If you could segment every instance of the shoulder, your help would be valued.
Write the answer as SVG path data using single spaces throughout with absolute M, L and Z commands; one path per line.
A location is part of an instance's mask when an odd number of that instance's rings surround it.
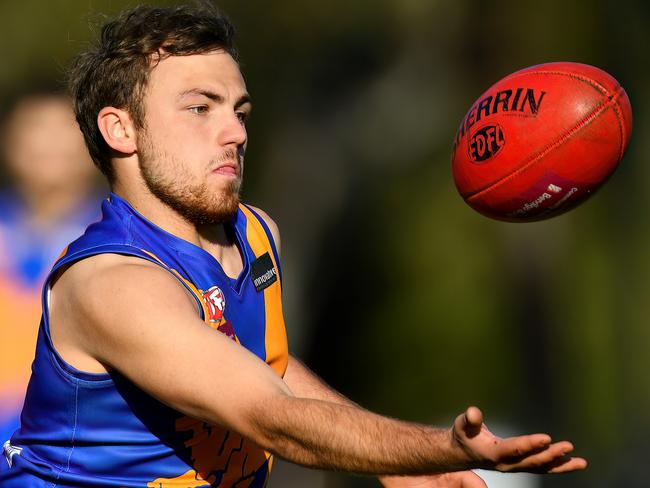
M 62 269 L 52 277 L 49 302 L 50 328 L 54 345 L 65 359 L 79 369 L 103 373 L 108 367 L 120 369 L 122 355 L 133 345 L 141 343 L 144 337 L 162 333 L 161 324 L 169 323 L 173 326 L 195 319 L 199 320 L 195 302 L 179 281 L 167 270 L 142 258 L 108 253 L 85 258 Z M 178 329 L 170 326 L 167 331 L 168 336 L 178 335 Z
M 269 216 L 267 212 L 257 207 L 247 204 L 248 207 L 253 210 L 256 214 L 260 216 L 269 229 L 271 233 L 277 249 L 280 254 L 280 248 L 281 240 L 279 228 L 273 219 Z
M 52 281 L 52 288 L 61 297 L 79 310 L 92 315 L 109 313 L 112 305 L 123 307 L 135 306 L 151 296 L 164 297 L 163 303 L 169 305 L 170 301 L 176 305 L 186 302 L 193 306 L 183 287 L 171 273 L 160 266 L 141 258 L 107 253 L 89 257 L 74 263 L 57 274 Z
M 72 263 L 59 273 L 59 276 L 64 274 L 71 283 L 82 280 L 89 284 L 105 282 L 116 275 L 128 275 L 134 273 L 148 272 L 152 272 L 160 267 L 142 258 L 132 256 L 110 253 L 102 253 L 81 259 Z

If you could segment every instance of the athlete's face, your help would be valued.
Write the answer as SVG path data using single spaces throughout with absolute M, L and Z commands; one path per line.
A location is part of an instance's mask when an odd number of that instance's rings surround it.
M 220 50 L 206 54 L 168 57 L 159 62 L 152 70 L 144 99 L 145 127 L 138 135 L 138 154 L 141 173 L 148 188 L 157 197 L 184 217 L 196 224 L 219 223 L 230 220 L 237 210 L 242 179 L 244 154 L 247 140 L 245 121 L 251 109 L 251 105 L 244 81 L 238 66 L 231 56 Z

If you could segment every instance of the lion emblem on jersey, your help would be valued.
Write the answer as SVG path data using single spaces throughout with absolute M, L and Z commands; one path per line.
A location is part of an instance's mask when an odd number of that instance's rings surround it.
M 208 320 L 212 323 L 218 325 L 223 321 L 224 317 L 225 305 L 226 307 L 225 297 L 221 289 L 217 286 L 213 286 L 203 293 L 202 298 L 207 307 L 207 310 L 209 315 Z
M 212 286 L 205 292 L 201 291 L 202 298 L 205 305 L 207 314 L 205 320 L 209 326 L 223 333 L 236 342 L 239 342 L 232 324 L 224 317 L 226 302 L 224 294 L 218 286 Z

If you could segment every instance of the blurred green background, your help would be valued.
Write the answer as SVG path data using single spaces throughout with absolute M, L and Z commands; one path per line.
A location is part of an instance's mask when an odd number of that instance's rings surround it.
M 570 438 L 591 464 L 588 472 L 538 480 L 545 487 L 648 487 L 645 464 L 650 450 L 650 331 L 649 327 L 650 238 L 646 134 L 650 69 L 647 54 L 650 7 L 639 0 L 544 1 L 414 0 L 243 1 L 223 0 L 218 3 L 237 26 L 242 65 L 255 106 L 250 124 L 244 199 L 269 211 L 283 231 L 285 310 L 292 350 L 330 383 L 366 407 L 400 418 L 446 425 L 469 404 L 482 406 L 489 424 L 509 432 L 547 431 L 559 438 Z M 522 67 L 560 59 L 594 64 L 613 74 L 628 91 L 635 117 L 631 146 L 618 171 L 596 196 L 574 211 L 553 220 L 531 224 L 500 224 L 474 213 L 457 194 L 450 173 L 451 144 L 461 117 L 480 93 L 501 77 Z M 4 103 L 27 86 L 62 79 L 70 57 L 85 47 L 105 18 L 134 3 L 117 0 L 1 0 L 3 56 L 0 68 L 0 98 Z M 288 470 L 274 486 L 376 487 L 372 480 L 341 475 L 312 475 Z

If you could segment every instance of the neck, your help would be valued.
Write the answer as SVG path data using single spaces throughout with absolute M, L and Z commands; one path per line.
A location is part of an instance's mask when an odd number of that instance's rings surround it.
M 228 230 L 224 224 L 196 225 L 179 214 L 173 209 L 160 200 L 145 187 L 132 191 L 116 183 L 112 189 L 113 193 L 127 201 L 141 214 L 150 221 L 164 230 L 207 251 L 218 261 L 228 276 L 235 277 L 240 273 L 243 266 L 243 262 L 235 237 Z
M 168 232 L 187 241 L 200 246 L 201 241 L 198 227 L 183 217 L 152 194 L 145 188 L 133 190 L 122 186 L 116 183 L 112 188 L 112 192 L 128 202 L 136 210 L 154 224 Z

